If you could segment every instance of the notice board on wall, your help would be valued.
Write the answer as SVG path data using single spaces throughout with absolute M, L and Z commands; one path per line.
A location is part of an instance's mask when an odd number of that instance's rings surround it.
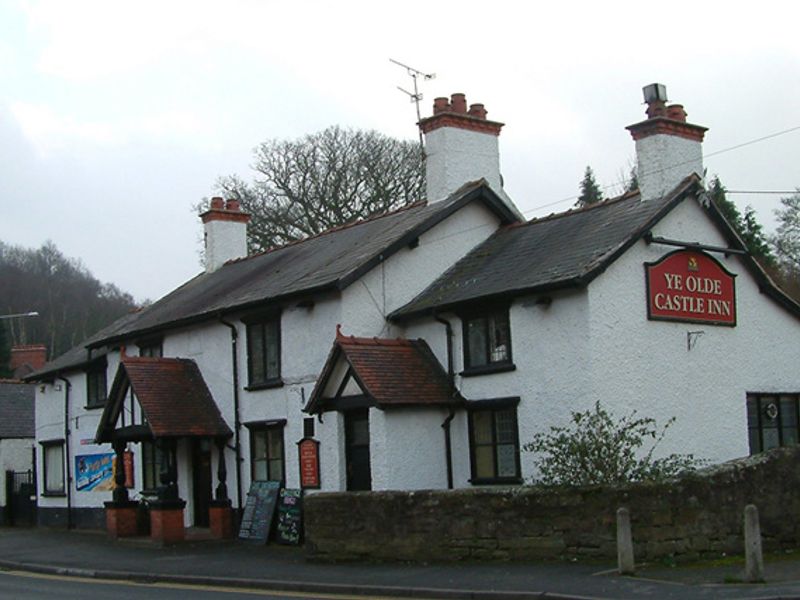
M 280 481 L 255 481 L 251 483 L 242 517 L 239 535 L 239 539 L 254 541 L 265 543 L 268 539 L 278 500 L 280 488 Z
M 276 539 L 280 544 L 297 545 L 301 543 L 303 533 L 302 516 L 302 498 L 303 492 L 299 489 L 281 489 L 277 510 L 277 515 Z

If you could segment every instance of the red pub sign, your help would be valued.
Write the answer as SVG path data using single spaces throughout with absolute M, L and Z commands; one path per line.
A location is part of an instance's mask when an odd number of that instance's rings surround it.
M 306 489 L 320 489 L 319 448 L 319 441 L 309 438 L 304 438 L 298 443 L 300 470 L 300 480 L 301 488 Z
M 648 303 L 648 318 L 652 320 L 666 320 L 736 326 L 735 275 L 727 271 L 716 259 L 705 253 L 693 250 L 679 250 L 666 255 L 654 263 L 645 263 Z

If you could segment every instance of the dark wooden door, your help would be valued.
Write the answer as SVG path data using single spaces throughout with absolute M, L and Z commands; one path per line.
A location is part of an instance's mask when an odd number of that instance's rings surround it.
M 209 438 L 192 439 L 192 470 L 194 517 L 194 525 L 198 527 L 209 527 L 209 504 L 211 499 L 212 481 L 211 458 L 211 443 Z
M 365 490 L 371 490 L 370 442 L 368 412 L 368 407 L 349 411 L 345 413 L 345 441 L 347 476 L 347 489 L 352 491 Z

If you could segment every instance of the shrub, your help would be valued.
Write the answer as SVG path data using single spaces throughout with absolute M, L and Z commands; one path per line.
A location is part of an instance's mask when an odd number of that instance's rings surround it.
M 635 410 L 619 419 L 603 409 L 598 401 L 592 409 L 582 412 L 572 412 L 570 425 L 566 427 L 551 427 L 549 432 L 536 434 L 531 441 L 523 446 L 523 450 L 536 453 L 535 463 L 540 477 L 533 482 L 548 485 L 578 486 L 583 485 L 616 484 L 640 481 L 661 481 L 695 469 L 702 463 L 691 454 L 672 454 L 659 458 L 653 458 L 654 452 L 675 420 L 674 416 L 659 431 L 654 418 L 638 417 Z M 643 448 L 649 441 L 649 449 Z

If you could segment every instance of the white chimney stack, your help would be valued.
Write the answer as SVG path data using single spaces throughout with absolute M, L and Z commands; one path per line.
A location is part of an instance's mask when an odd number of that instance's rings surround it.
M 660 84 L 651 84 L 643 88 L 644 96 L 647 107 L 646 112 L 648 119 L 627 127 L 635 141 L 637 160 L 637 175 L 641 200 L 645 201 L 662 197 L 677 186 L 681 181 L 694 172 L 702 179 L 703 175 L 702 143 L 707 128 L 685 122 L 687 114 L 679 103 L 667 106 L 666 86 Z
M 251 216 L 241 211 L 240 205 L 237 200 L 229 200 L 225 201 L 219 197 L 214 197 L 211 201 L 209 210 L 199 215 L 204 225 L 205 265 L 207 273 L 215 271 L 227 261 L 247 257 L 247 225 Z
M 503 123 L 487 120 L 487 112 L 483 104 L 472 104 L 467 110 L 467 102 L 464 93 L 455 93 L 450 98 L 442 97 L 434 99 L 433 116 L 420 120 L 419 125 L 425 136 L 426 170 L 426 191 L 428 204 L 443 200 L 468 182 L 485 179 L 493 191 L 502 199 L 522 218 L 519 212 L 503 190 L 499 161 L 499 148 L 498 139 Z

